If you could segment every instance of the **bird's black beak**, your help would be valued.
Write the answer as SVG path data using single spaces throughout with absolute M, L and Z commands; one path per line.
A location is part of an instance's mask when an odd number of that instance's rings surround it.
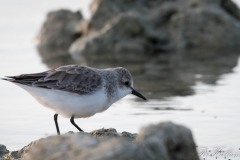
M 135 90 L 136 89 L 131 88 L 132 90 L 132 94 L 138 97 L 144 99 L 142 100 L 147 100 L 142 94 Z

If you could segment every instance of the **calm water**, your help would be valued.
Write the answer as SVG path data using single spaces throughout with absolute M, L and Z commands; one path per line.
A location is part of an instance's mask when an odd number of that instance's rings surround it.
M 239 127 L 240 119 L 240 63 L 231 74 L 223 75 L 215 87 L 204 84 L 196 84 L 194 87 L 197 93 L 196 95 L 185 97 L 174 97 L 160 101 L 156 99 L 145 102 L 139 102 L 133 101 L 133 96 L 128 96 L 115 104 L 107 111 L 87 119 L 77 119 L 76 122 L 86 131 L 90 131 L 94 129 L 115 127 L 119 131 L 124 131 L 137 132 L 141 126 L 162 121 L 172 121 L 176 123 L 185 125 L 192 129 L 197 144 L 201 146 L 215 146 L 240 147 L 240 129 Z M 65 1 L 59 1 L 55 0 L 49 1 L 42 1 L 38 5 L 29 0 L 18 1 L 16 0 L 9 0 L 1 4 L 0 11 L 0 77 L 24 73 L 38 72 L 47 69 L 38 56 L 35 49 L 34 37 L 41 25 L 47 11 L 64 7 L 75 10 L 81 5 L 85 10 L 89 1 L 85 1 L 86 4 L 80 4 L 77 0 Z M 53 112 L 43 107 L 34 100 L 28 93 L 14 85 L 4 81 L 0 81 L 0 144 L 5 144 L 9 150 L 19 149 L 33 140 L 49 135 L 56 134 L 53 118 Z M 77 131 L 70 123 L 68 119 L 60 117 L 59 122 L 62 133 L 72 130 Z M 173 107 L 181 110 L 158 110 L 159 107 Z M 86 16 L 90 15 L 86 12 L 84 12 Z

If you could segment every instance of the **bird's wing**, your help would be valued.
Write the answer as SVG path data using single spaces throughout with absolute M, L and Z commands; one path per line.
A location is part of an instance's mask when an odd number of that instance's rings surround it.
M 102 82 L 102 78 L 101 77 L 96 71 L 91 68 L 83 66 L 73 65 L 68 65 L 70 66 L 65 66 L 50 70 L 45 72 L 30 74 L 24 74 L 19 76 L 15 76 L 9 77 L 9 81 L 31 86 L 36 87 L 38 87 L 50 89 L 55 89 L 60 90 L 77 93 L 78 94 L 84 94 L 91 93 L 95 91 L 100 87 L 101 87 Z

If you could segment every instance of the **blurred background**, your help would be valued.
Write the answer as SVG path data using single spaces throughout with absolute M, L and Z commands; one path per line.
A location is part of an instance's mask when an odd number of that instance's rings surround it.
M 162 121 L 172 121 L 176 123 L 185 125 L 192 129 L 197 144 L 201 146 L 240 146 L 240 130 L 238 126 L 240 122 L 240 68 L 239 64 L 240 44 L 240 19 L 239 0 L 181 0 L 177 1 L 151 0 L 132 1 L 90 0 L 81 1 L 77 0 L 56 0 L 36 2 L 25 0 L 20 1 L 14 0 L 5 1 L 0 0 L 0 77 L 43 71 L 52 68 L 68 64 L 80 64 L 101 68 L 121 66 L 129 69 L 133 73 L 135 87 L 145 95 L 149 100 L 148 102 L 139 101 L 132 96 L 128 96 L 115 104 L 106 111 L 86 119 L 76 119 L 76 123 L 86 131 L 102 128 L 115 128 L 119 131 L 137 132 L 141 126 Z M 34 140 L 49 135 L 56 134 L 53 118 L 54 113 L 38 104 L 28 93 L 14 85 L 4 81 L 0 81 L 0 143 L 5 145 L 11 150 L 19 149 Z M 76 131 L 67 119 L 60 117 L 59 122 L 62 132 Z

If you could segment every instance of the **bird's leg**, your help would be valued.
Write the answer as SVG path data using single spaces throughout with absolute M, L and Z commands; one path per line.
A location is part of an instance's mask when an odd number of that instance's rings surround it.
M 84 132 L 83 131 L 74 121 L 74 116 L 72 116 L 70 120 L 70 121 L 80 132 Z
M 54 119 L 57 132 L 58 135 L 60 135 L 60 132 L 57 120 L 58 116 L 58 114 L 54 114 Z

